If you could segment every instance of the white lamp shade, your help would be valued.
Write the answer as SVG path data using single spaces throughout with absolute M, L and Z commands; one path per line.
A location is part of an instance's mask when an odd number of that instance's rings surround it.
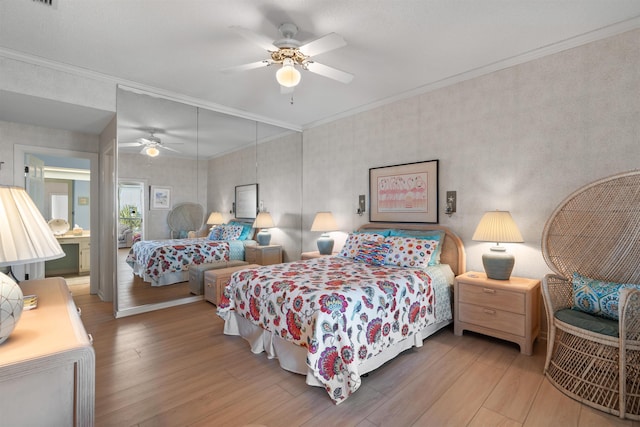
M 0 187 L 0 266 L 17 265 L 40 261 L 56 259 L 64 256 L 65 254 L 50 228 L 35 204 L 23 188 L 15 187 Z
M 254 228 L 258 228 L 262 229 L 275 227 L 275 224 L 271 215 L 267 212 L 259 212 L 254 222 L 253 227 Z
M 212 212 L 209 216 L 207 220 L 207 224 L 210 225 L 216 225 L 223 224 L 224 222 L 222 215 L 220 212 Z
M 522 236 L 509 211 L 489 211 L 484 214 L 479 223 L 471 239 L 475 241 L 513 243 L 519 243 L 523 242 Z
M 318 212 L 315 217 L 311 227 L 311 231 L 326 232 L 330 231 L 334 231 L 338 229 L 337 224 L 331 212 Z
M 301 75 L 299 71 L 295 69 L 293 61 L 289 58 L 287 58 L 283 61 L 283 65 L 276 73 L 276 79 L 281 86 L 288 87 L 294 87 L 298 85 L 301 79 Z

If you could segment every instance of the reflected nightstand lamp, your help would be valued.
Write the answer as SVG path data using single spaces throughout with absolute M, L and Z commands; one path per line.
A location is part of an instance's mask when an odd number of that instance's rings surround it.
M 334 241 L 327 232 L 334 231 L 338 228 L 334 218 L 331 212 L 318 212 L 315 217 L 310 230 L 324 233 L 317 239 L 317 247 L 321 255 L 331 255 L 334 245 Z
M 496 246 L 490 248 L 490 252 L 483 254 L 482 259 L 484 268 L 488 278 L 499 280 L 509 280 L 515 261 L 514 256 L 506 252 L 506 248 L 499 246 L 499 242 L 508 243 L 522 243 L 523 239 L 521 234 L 513 219 L 508 211 L 489 211 L 484 214 L 479 223 L 473 235 L 472 240 L 477 241 L 492 242 L 496 242 Z
M 206 223 L 209 225 L 213 226 L 223 224 L 224 222 L 221 212 L 217 212 L 213 211 L 209 216 Z
M 276 226 L 269 212 L 259 212 L 253 224 L 253 228 L 259 228 L 260 230 L 257 235 L 258 246 L 268 246 L 270 243 L 271 235 L 268 229 Z
M 11 266 L 61 258 L 65 254 L 49 226 L 32 200 L 23 188 L 17 187 L 0 186 L 0 267 L 9 267 L 0 273 L 0 343 L 4 342 L 9 336 L 20 318 L 23 308 L 23 294 L 15 280 L 11 278 Z

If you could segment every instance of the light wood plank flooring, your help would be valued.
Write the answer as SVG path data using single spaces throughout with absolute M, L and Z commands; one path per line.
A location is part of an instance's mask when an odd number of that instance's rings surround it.
M 93 335 L 96 354 L 96 426 L 109 426 L 309 426 L 617 426 L 640 427 L 638 422 L 625 421 L 584 406 L 558 392 L 542 375 L 545 342 L 537 342 L 532 357 L 521 355 L 516 345 L 474 334 L 457 337 L 448 328 L 427 339 L 422 348 L 409 350 L 363 379 L 362 387 L 345 402 L 336 407 L 323 389 L 307 386 L 303 377 L 281 370 L 276 361 L 267 359 L 264 354 L 253 355 L 244 339 L 222 335 L 222 322 L 215 313 L 215 306 L 203 301 L 120 319 L 113 319 L 111 304 L 100 302 L 96 296 L 89 295 L 86 286 L 72 285 L 75 303 L 82 308 L 82 317 L 88 332 Z

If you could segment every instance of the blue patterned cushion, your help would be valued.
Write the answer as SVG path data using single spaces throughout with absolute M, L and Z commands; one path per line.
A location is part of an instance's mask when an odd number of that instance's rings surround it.
M 240 226 L 244 228 L 238 240 L 246 240 L 250 239 L 253 235 L 254 231 L 251 224 L 239 222 L 237 221 L 229 221 L 228 225 Z
M 238 225 L 226 225 L 221 227 L 222 229 L 220 240 L 239 240 L 240 237 L 243 231 L 243 227 Z
M 385 243 L 391 244 L 391 249 L 387 255 L 385 263 L 389 265 L 393 265 L 403 267 L 423 268 L 428 266 L 432 255 L 438 246 L 438 241 L 434 240 L 418 239 L 410 237 L 394 236 L 390 236 L 385 239 Z
M 355 261 L 380 266 L 385 264 L 385 260 L 388 253 L 391 248 L 391 245 L 387 243 L 376 241 L 364 241 L 360 243 L 357 254 L 354 258 Z
M 620 284 L 613 282 L 605 282 L 582 276 L 574 272 L 572 281 L 574 302 L 573 309 L 611 319 L 618 320 L 619 318 L 618 308 L 620 291 L 625 288 L 635 288 L 640 289 L 640 285 L 632 284 Z
M 221 240 L 222 232 L 222 226 L 218 225 L 213 227 L 212 227 L 208 236 L 209 241 L 210 240 Z
M 352 233 L 350 233 L 342 249 L 339 254 L 339 256 L 350 258 L 354 258 L 357 254 L 359 250 L 360 244 L 365 241 L 376 241 L 381 242 L 384 240 L 384 236 L 378 234 Z

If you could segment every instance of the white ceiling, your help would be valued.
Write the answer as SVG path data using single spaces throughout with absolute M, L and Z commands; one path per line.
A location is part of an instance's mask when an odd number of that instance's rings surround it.
M 130 86 L 197 100 L 204 105 L 299 130 L 378 105 L 568 48 L 640 26 L 640 0 L 495 0 L 288 0 L 272 1 L 250 0 L 54 0 L 53 8 L 32 0 L 1 0 L 0 5 L 0 54 L 19 54 L 57 63 L 85 73 L 101 73 Z M 282 22 L 294 22 L 299 28 L 298 38 L 304 42 L 335 31 L 346 39 L 347 46 L 319 55 L 316 61 L 355 74 L 354 80 L 347 85 L 304 71 L 302 81 L 293 94 L 293 105 L 288 95 L 282 95 L 274 77 L 275 66 L 233 74 L 220 73 L 221 69 L 265 59 L 267 53 L 232 31 L 229 26 L 241 26 L 274 39 L 279 36 L 277 28 Z M 0 118 L 20 115 L 20 109 L 6 106 L 9 96 L 0 92 Z M 87 117 L 71 114 L 84 122 L 104 120 L 99 111 L 88 111 Z M 25 106 L 23 114 L 37 115 L 37 110 Z M 13 107 L 24 104 L 12 98 Z M 75 125 L 80 130 L 90 124 Z M 64 118 L 48 117 L 62 122 Z

